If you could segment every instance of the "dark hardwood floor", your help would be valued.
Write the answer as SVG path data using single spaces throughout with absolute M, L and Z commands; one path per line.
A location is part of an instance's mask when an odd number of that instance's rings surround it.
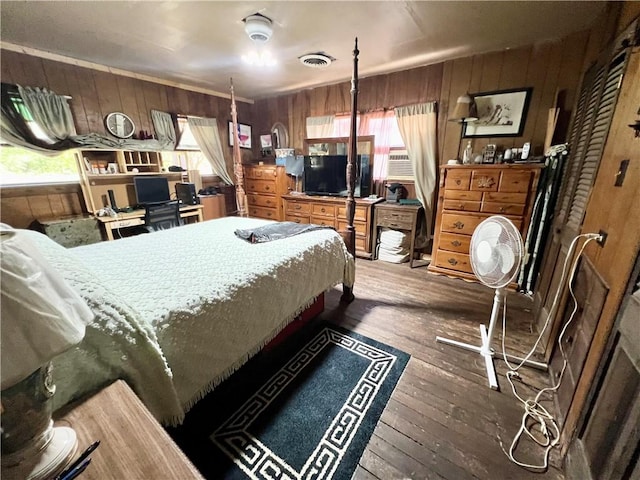
M 400 349 L 412 356 L 385 409 L 355 473 L 353 479 L 403 480 L 407 479 L 490 480 L 564 479 L 557 449 L 552 451 L 550 466 L 545 472 L 532 472 L 511 462 L 503 451 L 508 449 L 521 424 L 524 408 L 515 397 L 505 376 L 507 369 L 502 360 L 495 360 L 501 392 L 489 389 L 483 357 L 476 353 L 435 341 L 437 335 L 480 346 L 479 324 L 489 322 L 495 290 L 481 284 L 430 274 L 425 267 L 409 268 L 408 264 L 396 264 L 358 259 L 356 269 L 355 300 L 347 306 L 340 304 L 341 286 L 336 287 L 325 294 L 325 310 L 314 322 L 328 321 Z M 221 478 L 219 467 L 211 456 L 209 443 L 211 412 L 220 408 L 216 401 L 226 402 L 225 383 L 216 390 L 223 397 L 207 396 L 190 411 L 184 425 L 168 431 L 207 479 Z M 507 292 L 507 352 L 524 356 L 534 343 L 536 335 L 531 333 L 532 303 L 529 298 L 514 292 Z M 549 385 L 546 373 L 530 368 L 523 368 L 521 372 L 524 384 L 518 384 L 518 392 L 524 399 L 533 398 L 539 389 Z M 535 464 L 542 463 L 545 449 L 524 438 L 516 450 L 518 460 Z M 500 350 L 501 327 L 495 332 L 494 349 Z M 552 402 L 542 404 L 553 413 Z M 266 360 L 258 355 L 257 363 Z
M 475 479 L 563 479 L 558 450 L 552 450 L 549 468 L 543 472 L 528 470 L 511 462 L 505 454 L 520 427 L 524 408 L 514 396 L 505 375 L 508 368 L 502 360 L 494 360 L 499 378 L 500 391 L 493 391 L 488 386 L 483 358 L 479 354 L 437 342 L 437 335 L 480 346 L 479 324 L 488 324 L 495 291 L 483 285 L 431 274 L 423 267 L 411 269 L 407 265 L 357 259 L 355 291 L 356 300 L 345 308 L 339 303 L 340 291 L 338 287 L 325 295 L 325 310 L 319 318 L 329 321 L 403 350 L 411 355 L 409 363 L 385 410 L 355 474 L 355 479 L 443 479 L 452 480 Z M 532 301 L 522 294 L 508 291 L 506 351 L 515 355 L 524 355 L 534 343 L 536 335 L 531 333 Z M 533 398 L 539 389 L 549 385 L 546 373 L 527 367 L 520 369 L 523 383 L 517 384 L 518 392 L 522 398 Z M 539 464 L 543 462 L 544 449 L 524 437 L 516 450 L 516 458 L 526 463 Z M 501 327 L 495 333 L 494 349 L 500 350 Z M 553 403 L 546 397 L 544 405 L 553 415 Z

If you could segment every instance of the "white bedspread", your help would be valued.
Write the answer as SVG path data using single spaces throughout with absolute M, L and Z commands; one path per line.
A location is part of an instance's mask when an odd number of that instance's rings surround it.
M 117 377 L 127 380 L 156 417 L 165 424 L 178 424 L 193 404 L 243 364 L 322 292 L 340 282 L 352 286 L 354 278 L 354 263 L 339 235 L 334 230 L 319 230 L 267 243 L 251 244 L 236 237 L 232 231 L 270 223 L 264 220 L 227 217 L 220 219 L 130 238 L 69 249 L 59 247 L 47 238 L 40 238 L 43 252 L 63 271 L 68 281 L 87 299 L 97 316 L 81 345 L 56 359 L 54 374 L 58 389 L 55 399 L 60 405 Z

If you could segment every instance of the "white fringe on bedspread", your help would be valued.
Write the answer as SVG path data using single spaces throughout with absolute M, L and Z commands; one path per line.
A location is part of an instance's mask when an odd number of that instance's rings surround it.
M 339 234 L 332 230 L 319 230 L 268 243 L 251 244 L 235 237 L 233 230 L 264 225 L 270 221 L 233 217 L 220 219 L 115 241 L 67 249 L 40 235 L 42 249 L 62 272 L 69 283 L 80 292 L 96 313 L 96 320 L 88 327 L 85 339 L 78 347 L 58 357 L 54 363 L 54 376 L 58 389 L 55 399 L 57 407 L 118 378 L 125 378 L 156 418 L 165 424 L 176 425 L 183 421 L 185 413 L 199 400 L 244 364 L 324 291 L 339 283 L 352 287 L 355 274 L 355 264 Z

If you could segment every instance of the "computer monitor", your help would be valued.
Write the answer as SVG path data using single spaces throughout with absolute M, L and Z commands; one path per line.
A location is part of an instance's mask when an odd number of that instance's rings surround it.
M 138 205 L 142 205 L 162 203 L 170 201 L 170 196 L 169 183 L 167 177 L 157 176 L 137 176 L 133 178 L 136 197 L 136 201 Z

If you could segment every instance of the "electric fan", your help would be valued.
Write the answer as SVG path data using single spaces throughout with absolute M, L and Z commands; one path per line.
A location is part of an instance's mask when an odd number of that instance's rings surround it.
M 498 384 L 493 359 L 494 352 L 491 346 L 493 336 L 504 294 L 504 289 L 517 277 L 524 249 L 522 237 L 516 227 L 508 218 L 501 216 L 492 216 L 482 221 L 476 228 L 473 233 L 470 244 L 470 259 L 472 268 L 476 276 L 483 284 L 496 289 L 490 321 L 488 329 L 483 325 L 479 326 L 482 343 L 480 347 L 436 336 L 437 341 L 480 353 L 484 357 L 490 389 L 498 390 Z M 546 370 L 548 365 L 507 355 L 508 358 L 522 361 L 526 364 Z

